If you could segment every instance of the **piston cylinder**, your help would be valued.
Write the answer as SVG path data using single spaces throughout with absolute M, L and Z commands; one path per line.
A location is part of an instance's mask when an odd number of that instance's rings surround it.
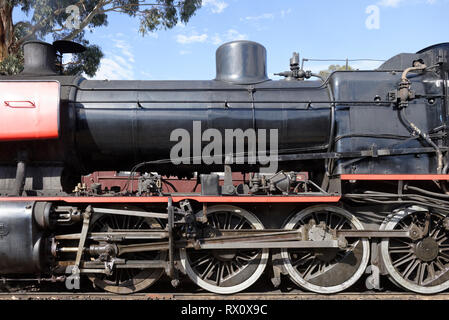
M 33 202 L 14 202 L 4 201 L 0 203 L 0 275 L 11 274 L 30 274 L 39 272 L 42 268 L 44 259 L 43 241 L 42 234 L 33 219 Z

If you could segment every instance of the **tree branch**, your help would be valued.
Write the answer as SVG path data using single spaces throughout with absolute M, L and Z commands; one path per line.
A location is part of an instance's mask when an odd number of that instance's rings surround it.
M 79 28 L 74 30 L 68 35 L 63 38 L 63 40 L 73 40 L 78 34 L 82 32 L 85 27 L 90 23 L 97 14 L 101 13 L 100 9 L 109 4 L 114 0 L 101 0 L 80 24 Z
M 27 34 L 14 44 L 15 48 L 16 48 L 20 47 L 23 43 L 30 39 L 39 31 L 45 27 L 45 24 L 52 20 L 54 17 L 58 16 L 64 12 L 65 12 L 65 8 L 60 8 L 56 10 L 51 14 L 44 19 L 41 20 L 34 25 Z M 81 4 L 85 1 L 84 0 L 80 0 L 76 5 Z

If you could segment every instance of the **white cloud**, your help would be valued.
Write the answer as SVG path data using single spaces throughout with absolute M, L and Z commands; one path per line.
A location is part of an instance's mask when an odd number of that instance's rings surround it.
M 217 45 L 222 43 L 223 41 L 221 37 L 218 33 L 215 33 L 215 34 L 212 38 L 211 40 L 214 45 Z
M 179 43 L 183 44 L 187 44 L 199 42 L 201 43 L 206 41 L 208 39 L 208 35 L 206 34 L 197 35 L 195 34 L 188 36 L 182 34 L 178 34 L 176 37 L 176 41 Z
M 244 18 L 239 19 L 242 21 L 244 20 L 249 21 L 256 21 L 266 19 L 274 19 L 274 14 L 270 13 L 266 13 L 256 16 L 248 16 L 243 19 Z
M 242 40 L 247 39 L 247 35 L 246 34 L 242 34 L 237 31 L 238 30 L 233 29 L 229 29 L 225 34 L 225 38 L 230 41 L 233 40 Z
M 150 33 L 146 33 L 145 36 L 148 36 L 155 39 L 158 39 L 158 34 L 155 32 L 148 32 Z
M 106 79 L 111 80 L 130 80 L 134 79 L 134 74 L 132 69 L 130 69 L 124 65 L 122 65 L 118 58 L 120 56 L 113 56 L 110 58 L 102 58 L 99 69 L 93 79 L 100 80 Z
M 204 7 L 210 7 L 210 9 L 212 12 L 213 13 L 221 13 L 227 6 L 228 8 L 228 3 L 224 2 L 226 1 L 214 0 L 203 0 L 202 3 Z
M 380 61 L 358 61 L 356 62 L 351 62 L 349 63 L 352 68 L 360 70 L 372 70 L 377 68 L 384 62 Z
M 128 62 L 124 57 L 117 55 L 115 55 L 113 56 L 115 61 L 124 67 L 129 68 L 127 69 L 132 69 L 132 65 L 129 63 Z
M 379 5 L 387 7 L 398 7 L 398 6 L 403 0 L 383 0 L 378 3 L 378 5 Z
M 175 27 L 178 28 L 183 29 L 187 26 L 185 24 L 180 21 L 179 20 Z
M 289 15 L 292 11 L 292 9 L 290 8 L 286 10 L 281 10 L 280 15 L 281 13 L 281 18 L 283 18 L 287 15 Z
M 182 33 L 178 34 L 175 38 L 178 43 L 185 45 L 196 43 L 209 43 L 214 45 L 218 45 L 228 41 L 239 40 L 243 40 L 248 38 L 248 36 L 239 32 L 238 30 L 230 28 L 224 32 L 220 33 L 209 34 L 207 29 L 203 29 L 202 33 L 196 32 L 194 28 L 188 33 Z M 179 52 L 180 56 L 192 53 L 190 51 L 183 49 Z
M 250 25 L 258 31 L 268 30 L 267 20 L 282 19 L 283 19 L 292 12 L 292 9 L 288 8 L 290 9 L 284 9 L 278 12 L 274 13 L 264 13 L 259 15 L 253 16 L 247 16 L 243 18 L 240 18 L 240 21 L 244 22 Z
M 144 71 L 140 71 L 140 73 L 144 78 L 149 79 L 153 79 L 153 75 L 149 73 Z
M 234 29 L 230 29 L 225 32 L 226 33 L 221 34 L 215 33 L 211 40 L 212 44 L 217 45 L 221 44 L 225 42 L 237 40 L 243 40 L 247 39 L 247 35 L 246 34 L 242 34 L 236 30 Z
M 400 4 L 404 3 L 416 3 L 414 4 L 421 3 L 429 4 L 431 5 L 436 3 L 438 1 L 436 0 L 417 0 L 413 1 L 409 0 L 381 0 L 376 4 L 385 7 L 391 7 L 395 8 L 399 6 Z
M 113 39 L 113 45 L 111 53 L 110 51 L 105 52 L 105 57 L 101 60 L 99 68 L 96 74 L 93 79 L 100 80 L 106 79 L 111 80 L 130 80 L 135 79 L 133 64 L 135 62 L 134 55 L 132 52 L 132 47 L 127 41 L 119 39 Z
M 327 63 L 310 61 L 305 64 L 304 69 L 312 71 L 314 73 L 318 73 L 323 70 L 327 70 L 329 66 L 333 64 L 337 64 L 341 66 L 346 64 L 342 61 L 330 61 Z M 371 61 L 368 60 L 364 61 L 349 61 L 349 64 L 351 68 L 359 70 L 372 70 L 377 68 L 384 62 L 380 61 Z
M 121 54 L 127 57 L 130 62 L 134 62 L 134 56 L 130 50 L 130 45 L 124 40 L 113 39 L 115 48 L 117 48 L 121 50 Z
M 179 51 L 180 56 L 181 55 L 184 55 L 191 54 L 191 51 L 187 50 L 183 50 Z

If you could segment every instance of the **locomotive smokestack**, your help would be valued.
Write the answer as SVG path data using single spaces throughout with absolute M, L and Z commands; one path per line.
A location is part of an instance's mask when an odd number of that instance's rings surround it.
M 37 75 L 41 76 L 46 75 L 52 75 L 57 74 L 55 62 L 56 62 L 56 53 L 54 47 L 50 44 L 45 42 L 37 41 L 30 41 L 25 43 L 23 47 L 24 51 L 24 68 L 21 74 L 24 75 Z
M 253 84 L 263 82 L 268 80 L 266 66 L 266 49 L 258 43 L 250 41 L 246 41 L 236 41 L 225 43 L 218 48 L 216 52 L 216 80 L 239 84 Z

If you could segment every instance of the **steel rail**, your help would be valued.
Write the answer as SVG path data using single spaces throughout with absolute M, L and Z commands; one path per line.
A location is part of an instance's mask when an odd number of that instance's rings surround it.
M 431 295 L 423 295 L 405 292 L 349 292 L 327 295 L 305 292 L 295 289 L 293 291 L 287 292 L 279 292 L 279 290 L 272 290 L 272 292 L 247 292 L 229 295 L 220 295 L 212 293 L 200 292 L 163 292 L 137 293 L 122 295 L 104 292 L 30 292 L 0 293 L 0 300 L 101 300 L 200 300 L 283 300 L 449 300 L 449 293 L 443 293 Z

